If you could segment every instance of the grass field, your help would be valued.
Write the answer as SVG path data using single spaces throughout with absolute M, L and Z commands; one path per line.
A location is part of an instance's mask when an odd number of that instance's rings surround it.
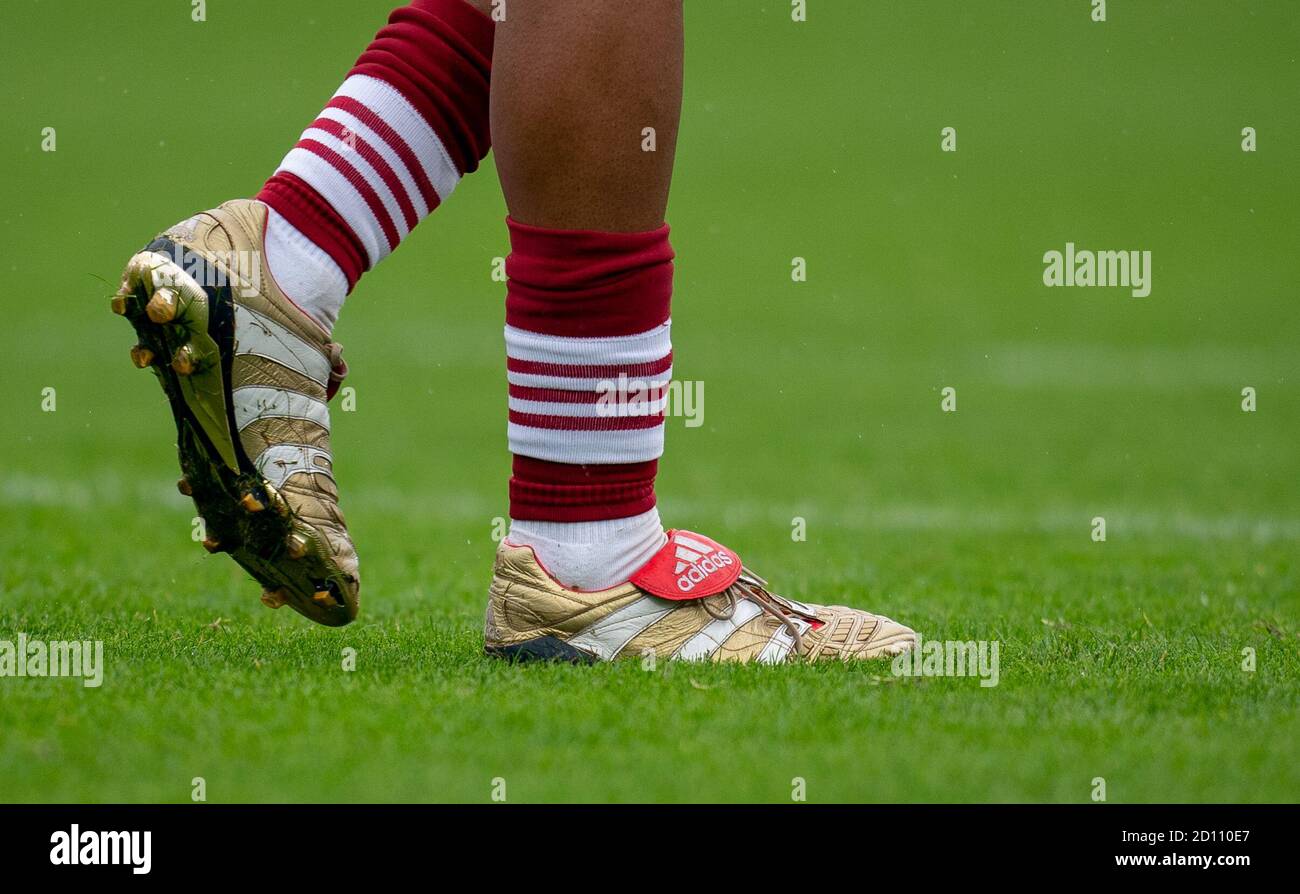
M 1100 776 L 1110 801 L 1294 801 L 1300 798 L 1300 265 L 1296 197 L 1300 192 L 1300 14 L 1292 2 L 1111 2 L 1106 23 L 1089 21 L 1089 2 L 809 2 L 809 21 L 796 25 L 782 1 L 688 3 L 687 86 L 671 217 L 678 260 L 674 337 L 677 376 L 706 383 L 704 426 L 671 420 L 659 491 L 665 520 L 721 538 L 790 597 L 881 609 L 932 639 L 998 640 L 1001 682 L 894 678 L 887 663 L 849 667 L 508 667 L 483 658 L 481 628 L 495 517 L 506 515 L 502 295 L 490 264 L 506 251 L 502 201 L 490 161 L 353 293 L 336 334 L 347 346 L 357 409 L 334 414 L 336 465 L 364 573 L 362 618 L 332 631 L 260 606 L 256 584 L 191 541 L 192 504 L 177 494 L 173 429 L 159 388 L 127 362 L 131 333 L 106 305 L 122 262 L 156 230 L 197 210 L 254 191 L 326 99 L 388 9 L 388 2 L 210 0 L 203 24 L 180 2 L 11 2 L 0 41 L 6 98 L 0 280 L 0 638 L 104 640 L 105 682 L 0 678 L 0 801 L 190 801 L 192 778 L 204 777 L 209 801 L 487 801 L 499 776 L 511 801 L 789 801 L 794 777 L 806 780 L 808 801 L 1088 801 Z M 1065 246 L 1152 251 L 1153 291 L 1044 287 L 1042 255 Z M 808 282 L 791 282 L 791 258 L 807 259 Z M 958 152 L 939 150 L 945 126 L 957 128 Z M 957 412 L 940 411 L 942 388 L 956 388 Z M 1241 151 L 1245 126 L 1257 129 L 1258 152 Z M 1257 389 L 1258 411 L 1241 411 L 1246 386 Z M 44 127 L 56 128 L 57 151 L 41 151 Z M 806 519 L 807 542 L 791 540 L 793 518 Z M 357 649 L 357 670 L 341 670 L 343 649 Z M 1106 518 L 1106 542 L 1093 542 L 1093 518 Z

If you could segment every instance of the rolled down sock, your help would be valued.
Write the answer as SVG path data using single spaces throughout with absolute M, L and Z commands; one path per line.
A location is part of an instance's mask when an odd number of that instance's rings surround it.
M 510 487 L 511 543 L 532 546 L 543 566 L 563 585 L 586 590 L 604 589 L 627 580 L 666 540 L 656 509 L 654 481 L 664 442 L 664 413 L 672 367 L 670 307 L 673 268 L 668 226 L 637 234 L 539 228 L 508 220 L 512 249 L 507 261 L 508 288 L 505 331 L 509 401 L 508 441 L 514 460 Z

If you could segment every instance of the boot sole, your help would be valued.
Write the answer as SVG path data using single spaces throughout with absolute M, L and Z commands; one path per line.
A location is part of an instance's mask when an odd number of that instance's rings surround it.
M 575 664 L 592 664 L 597 661 L 594 657 L 571 646 L 556 637 L 547 635 L 520 643 L 508 645 L 485 644 L 484 651 L 487 656 L 504 660 L 514 663 L 535 662 L 570 663 Z
M 343 626 L 356 617 L 356 605 L 347 601 L 341 575 L 312 527 L 304 523 L 245 455 L 237 434 L 229 390 L 234 337 L 232 275 L 168 239 L 159 238 L 130 259 L 122 288 L 113 298 L 113 311 L 129 319 L 139 340 L 130 354 L 137 367 L 153 369 L 169 402 L 177 430 L 177 447 L 182 476 L 177 489 L 192 497 L 207 530 L 204 545 L 209 552 L 226 552 L 264 587 L 262 602 L 273 609 L 286 604 L 312 621 L 327 626 Z M 173 259 L 185 258 L 184 269 Z

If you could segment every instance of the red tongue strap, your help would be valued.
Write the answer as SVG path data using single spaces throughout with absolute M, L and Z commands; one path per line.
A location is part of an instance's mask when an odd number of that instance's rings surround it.
M 631 582 L 643 591 L 671 600 L 699 599 L 722 592 L 736 582 L 741 572 L 741 560 L 735 552 L 705 536 L 689 531 L 673 529 L 667 532 L 668 542 L 648 562 L 631 577 Z

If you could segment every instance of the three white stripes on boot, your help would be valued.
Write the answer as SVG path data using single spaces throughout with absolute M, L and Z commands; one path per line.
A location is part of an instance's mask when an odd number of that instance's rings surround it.
M 645 595 L 593 624 L 569 640 L 567 644 L 604 660 L 613 660 L 633 638 L 680 606 L 675 602 L 650 595 Z M 736 602 L 734 612 L 730 618 L 712 620 L 699 632 L 686 641 L 670 658 L 676 660 L 697 661 L 710 659 L 735 633 L 764 612 L 757 604 L 746 598 Z M 756 660 L 761 663 L 781 663 L 787 658 L 794 646 L 793 636 L 781 625 L 771 636 Z M 802 632 L 810 626 L 800 619 L 792 619 Z
M 314 381 L 323 389 L 327 387 L 331 362 L 321 351 L 272 319 L 237 303 L 234 307 L 235 319 L 235 355 L 255 356 L 275 363 Z M 329 430 L 329 414 L 325 402 L 295 391 L 267 386 L 242 386 L 231 390 L 236 427 L 241 432 L 256 420 L 271 418 L 304 420 Z M 327 452 L 311 445 L 277 444 L 269 447 L 253 459 L 259 471 L 274 487 L 280 487 L 291 475 L 302 472 L 330 475 L 331 459 Z

